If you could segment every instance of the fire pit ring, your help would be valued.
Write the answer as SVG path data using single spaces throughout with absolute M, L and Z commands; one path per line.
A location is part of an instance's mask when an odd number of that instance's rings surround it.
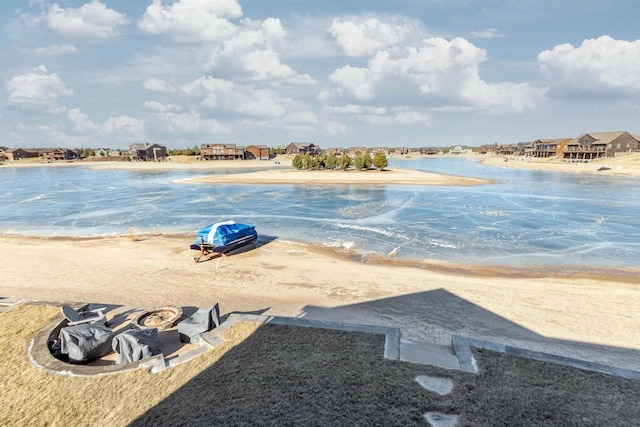
M 159 306 L 148 309 L 141 313 L 132 320 L 132 322 L 142 329 L 148 329 L 155 328 L 160 331 L 168 329 L 175 325 L 175 323 L 182 318 L 183 312 L 180 307 L 169 305 L 164 306 Z

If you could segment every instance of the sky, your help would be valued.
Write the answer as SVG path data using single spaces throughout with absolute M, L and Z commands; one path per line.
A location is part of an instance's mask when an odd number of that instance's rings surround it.
M 94 0 L 90 1 L 4 0 L 0 2 L 0 147 L 128 148 L 133 143 L 150 142 L 177 149 L 209 143 L 280 146 L 295 142 L 312 142 L 322 148 L 363 146 L 376 147 L 412 147 L 517 143 L 548 138 L 572 138 L 588 132 L 625 131 L 640 135 L 640 0 L 395 0 L 391 1 L 281 0 Z

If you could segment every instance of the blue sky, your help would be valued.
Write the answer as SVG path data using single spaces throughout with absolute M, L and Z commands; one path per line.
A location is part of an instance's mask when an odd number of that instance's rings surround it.
M 474 145 L 528 141 L 543 138 L 575 137 L 582 133 L 625 130 L 640 134 L 640 3 L 636 0 L 545 1 L 401 0 L 390 1 L 230 0 L 118 0 L 68 1 L 25 0 L 0 2 L 0 147 L 93 147 L 126 148 L 134 142 L 156 142 L 175 149 L 208 143 L 285 145 L 293 141 L 310 141 L 324 148 L 358 146 L 425 146 Z

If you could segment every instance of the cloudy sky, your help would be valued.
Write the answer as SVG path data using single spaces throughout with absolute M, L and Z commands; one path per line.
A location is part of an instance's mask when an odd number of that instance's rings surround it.
M 474 145 L 531 141 L 540 138 L 574 137 L 584 132 L 625 130 L 640 134 L 640 3 L 636 0 L 419 0 L 369 1 L 319 0 L 107 0 L 79 1 L 14 0 L 0 2 L 0 147 L 95 147 L 125 148 L 135 142 L 157 142 L 176 149 L 217 142 L 279 146 L 294 141 L 312 141 L 323 148 L 358 146 L 423 146 Z

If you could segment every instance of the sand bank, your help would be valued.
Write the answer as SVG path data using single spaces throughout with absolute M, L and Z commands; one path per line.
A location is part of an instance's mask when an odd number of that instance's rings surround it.
M 634 153 L 628 155 L 591 161 L 586 163 L 576 162 L 568 162 L 561 159 L 546 159 L 517 156 L 496 156 L 490 155 L 483 158 L 482 163 L 487 165 L 503 167 L 532 169 L 567 172 L 592 173 L 612 175 L 625 175 L 640 176 L 640 153 Z
M 419 185 L 463 186 L 489 184 L 489 180 L 411 170 L 393 168 L 381 171 L 377 170 L 362 171 L 352 170 L 345 171 L 339 170 L 315 170 L 311 171 L 290 169 L 271 170 L 240 174 L 207 176 L 184 179 L 178 182 L 185 183 L 214 183 L 237 184 L 363 184 L 386 184 Z
M 207 170 L 228 169 L 248 169 L 271 168 L 278 167 L 287 168 L 291 166 L 292 159 L 283 155 L 270 160 L 235 160 L 213 161 L 196 161 L 194 156 L 171 156 L 168 161 L 156 162 L 103 161 L 91 160 L 83 160 L 63 162 L 43 163 L 36 159 L 32 159 L 9 162 L 5 162 L 1 167 L 16 168 L 41 167 L 85 167 L 93 169 L 149 170 L 164 170 L 187 169 Z
M 0 236 L 0 255 L 4 265 L 0 290 L 0 303 L 25 299 L 44 301 L 79 301 L 147 308 L 160 305 L 207 306 L 219 301 L 223 313 L 234 311 L 401 327 L 404 337 L 448 344 L 453 333 L 634 369 L 640 369 L 640 341 L 638 333 L 638 314 L 640 310 L 640 289 L 635 278 L 614 281 L 594 278 L 503 276 L 439 269 L 416 268 L 389 260 L 384 263 L 355 261 L 346 255 L 300 243 L 263 240 L 254 250 L 198 264 L 193 262 L 194 251 L 188 249 L 192 236 L 141 236 L 137 239 L 118 237 L 94 239 L 46 239 Z

